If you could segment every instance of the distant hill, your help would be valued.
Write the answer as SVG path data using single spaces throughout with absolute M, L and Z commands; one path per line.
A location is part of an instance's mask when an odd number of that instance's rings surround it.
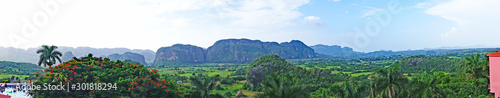
M 38 72 L 42 72 L 44 68 L 40 67 L 37 65 L 29 63 L 22 63 L 6 61 L 0 61 L 0 73 L 17 74 L 23 75 L 27 75 L 32 73 L 36 71 Z
M 208 62 L 223 63 L 238 62 L 243 63 L 250 62 L 262 56 L 270 54 L 275 54 L 287 59 L 308 58 L 312 58 L 316 56 L 314 50 L 307 46 L 302 42 L 297 40 L 293 40 L 290 42 L 284 42 L 279 44 L 275 42 L 261 42 L 260 40 L 238 39 L 227 39 L 223 40 L 218 41 L 207 49 L 207 55 L 206 57 Z
M 129 60 L 138 62 L 139 64 L 148 65 L 150 64 L 146 63 L 143 55 L 136 53 L 128 52 L 126 52 L 122 54 L 117 54 L 117 53 L 109 55 L 108 58 L 109 56 L 110 60 L 116 61 L 117 60 L 126 61 L 124 60 Z
M 401 55 L 405 55 L 409 56 L 416 55 L 441 55 L 453 53 L 472 52 L 493 52 L 500 51 L 500 48 L 473 48 L 469 49 L 444 49 L 426 50 L 415 50 L 397 51 L 388 51 L 384 50 L 380 51 L 376 51 L 362 54 L 362 56 L 369 57 L 379 57 L 386 56 Z
M 319 45 L 309 46 L 317 53 L 319 53 L 329 55 L 335 57 L 343 57 L 354 56 L 358 56 L 362 54 L 363 53 L 359 52 L 353 51 L 353 49 L 349 47 L 343 47 L 336 45 L 329 46 L 327 45 L 317 44 Z
M 318 44 L 320 45 L 309 46 L 317 53 L 326 55 L 334 57 L 382 57 L 386 56 L 403 55 L 407 56 L 420 55 L 441 55 L 453 53 L 470 52 L 495 52 L 500 50 L 500 48 L 476 48 L 456 49 L 433 49 L 413 50 L 397 51 L 385 50 L 375 51 L 366 53 L 353 51 L 353 49 L 349 47 L 343 47 L 335 45 L 330 46 L 326 45 L 324 45 Z
M 140 54 L 144 56 L 146 62 L 148 62 L 152 63 L 154 60 L 155 56 L 155 52 L 150 50 L 141 50 L 135 49 L 133 50 L 125 48 L 97 48 L 83 47 L 71 48 L 73 47 L 58 46 L 57 52 L 58 51 L 59 51 L 64 54 L 63 55 L 69 51 L 71 51 L 72 56 L 70 58 L 74 56 L 77 57 L 85 56 L 89 53 L 91 53 L 97 56 L 105 56 L 117 53 L 122 54 L 126 52 L 131 52 Z M 8 47 L 0 47 L 0 60 L 18 62 L 26 62 L 36 64 L 39 59 L 39 55 L 35 53 L 37 52 L 35 51 L 39 49 L 39 47 L 35 48 L 30 48 L 25 50 L 23 49 Z
M 275 54 L 287 59 L 310 58 L 317 57 L 318 54 L 315 53 L 313 49 L 307 46 L 302 42 L 297 40 L 293 40 L 290 42 L 276 43 L 278 42 L 263 42 L 259 40 L 239 39 L 224 39 L 216 42 L 206 50 L 200 47 L 195 46 L 191 45 L 184 45 L 178 44 L 168 47 L 163 47 L 158 50 L 156 55 L 155 64 L 153 65 L 167 65 L 187 63 L 200 63 L 204 62 L 213 63 L 248 63 L 262 56 L 270 54 Z
M 17 48 L 7 47 L 9 48 L 1 47 L 0 48 L 0 60 L 3 61 L 21 62 L 25 62 L 29 63 L 36 64 L 38 63 L 39 57 L 36 53 L 36 49 L 28 50 L 21 49 Z
M 279 74 L 283 73 L 288 72 L 293 69 L 294 69 L 295 66 L 294 66 L 290 63 L 284 59 L 277 55 L 271 54 L 269 55 L 267 55 L 260 57 L 254 61 L 248 66 L 246 75 L 248 76 L 246 77 L 248 81 L 247 84 L 249 84 L 249 86 L 253 87 L 257 85 L 262 82 L 265 78 L 264 77 L 270 73 L 276 72 L 275 73 Z
M 168 47 L 163 47 L 157 50 L 155 61 L 154 60 L 155 65 L 170 65 L 174 64 L 193 63 L 200 63 L 205 62 L 205 58 L 206 52 L 203 48 L 191 45 L 189 45 L 175 44 L 175 45 Z
M 62 54 L 64 55 L 61 57 L 62 62 L 65 62 L 70 60 L 74 57 L 76 57 L 71 53 L 73 52 L 69 51 Z
M 155 52 L 150 50 L 145 50 L 133 49 L 133 50 L 126 48 L 100 48 L 82 47 L 73 48 L 71 47 L 66 47 L 62 46 L 58 48 L 58 50 L 64 53 L 68 51 L 71 51 L 74 56 L 79 57 L 87 55 L 88 53 L 92 53 L 93 55 L 100 56 L 104 56 L 118 53 L 119 54 L 125 54 L 123 53 L 128 52 L 137 53 L 143 55 L 146 62 L 150 62 L 151 63 L 153 62 L 155 57 L 154 56 Z

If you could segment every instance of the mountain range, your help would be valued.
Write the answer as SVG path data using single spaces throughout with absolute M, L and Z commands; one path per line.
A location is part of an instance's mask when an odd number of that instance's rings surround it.
M 149 62 L 153 63 L 154 59 L 155 52 L 150 50 L 129 49 L 125 48 L 102 48 L 80 47 L 75 48 L 71 47 L 59 46 L 56 50 L 61 52 L 64 55 L 60 58 L 63 62 L 71 59 L 73 56 L 78 57 L 84 56 L 88 54 L 88 53 L 92 53 L 94 55 L 104 57 L 108 57 L 109 55 L 119 53 L 117 54 L 122 54 L 126 52 L 130 52 L 139 54 L 144 56 L 145 62 Z M 32 48 L 24 49 L 8 47 L 0 47 L 0 61 L 26 62 L 29 63 L 37 64 L 39 59 L 39 54 L 36 54 L 36 50 L 40 49 L 38 48 Z
M 248 63 L 258 58 L 258 57 L 270 54 L 275 54 L 285 59 L 317 58 L 326 57 L 377 57 L 397 55 L 435 55 L 452 53 L 476 51 L 495 51 L 500 50 L 500 48 L 482 48 L 460 49 L 427 49 L 417 50 L 395 51 L 385 50 L 369 52 L 368 53 L 353 51 L 353 49 L 349 47 L 344 47 L 336 45 L 320 45 L 308 46 L 298 40 L 293 40 L 289 42 L 284 42 L 280 43 L 274 42 L 263 42 L 259 40 L 241 39 L 224 39 L 216 42 L 211 46 L 205 49 L 205 48 L 187 44 L 176 44 L 171 46 L 159 48 L 156 52 L 149 50 L 144 50 L 121 48 L 112 48 L 70 47 L 60 46 L 57 50 L 63 53 L 62 60 L 65 61 L 72 59 L 72 57 L 79 57 L 84 56 L 90 53 L 94 54 L 95 56 L 108 57 L 113 60 L 124 60 L 129 59 L 145 65 L 155 65 L 157 66 L 168 65 L 202 63 Z M 9 47 L 0 47 L 0 61 L 25 62 L 35 64 L 38 62 L 39 56 L 36 52 L 37 48 L 22 49 Z
M 201 63 L 205 62 L 214 63 L 247 63 L 252 61 L 258 58 L 258 57 L 270 54 L 275 54 L 287 59 L 304 58 L 312 58 L 317 56 L 313 49 L 307 46 L 302 42 L 297 40 L 293 40 L 289 42 L 278 43 L 276 42 L 263 42 L 259 40 L 241 39 L 225 39 L 215 42 L 213 45 L 206 49 L 197 46 L 189 45 L 176 44 L 169 47 L 163 47 L 158 50 L 156 56 L 155 61 L 153 65 L 164 65 L 184 63 Z

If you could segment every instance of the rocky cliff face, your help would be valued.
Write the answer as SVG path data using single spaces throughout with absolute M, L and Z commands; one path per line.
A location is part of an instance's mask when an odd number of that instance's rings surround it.
M 311 58 L 315 57 L 315 53 L 313 49 L 309 47 L 302 42 L 298 40 L 293 40 L 290 42 L 286 42 L 279 44 L 286 49 L 282 50 L 285 51 L 287 51 L 286 54 L 277 54 L 284 58 L 289 58 L 293 59 L 298 58 Z
M 147 65 L 147 62 L 146 64 L 145 59 L 143 55 L 136 53 L 128 52 L 126 52 L 122 54 L 112 54 L 108 56 L 110 59 L 111 60 L 119 60 L 124 61 L 128 59 L 132 61 L 135 61 L 141 63 L 139 64 Z
M 204 62 L 217 63 L 248 63 L 255 60 L 259 57 L 270 54 L 275 54 L 280 56 L 286 59 L 305 58 L 312 58 L 317 56 L 313 49 L 307 46 L 302 42 L 297 40 L 293 40 L 290 42 L 279 43 L 273 42 L 263 42 L 259 40 L 239 39 L 224 39 L 216 42 L 211 46 L 205 50 L 203 48 L 191 45 L 186 45 L 178 44 L 168 47 L 163 47 L 157 50 L 155 61 L 153 65 L 171 65 L 189 63 L 200 63 Z
M 76 57 L 71 53 L 73 52 L 70 51 L 66 52 L 63 54 L 61 61 L 62 59 L 62 62 L 65 62 L 72 59 L 72 57 Z
M 313 49 L 310 48 L 300 41 L 296 40 L 292 40 L 291 42 L 285 42 L 279 44 L 275 42 L 263 42 L 259 40 L 239 39 L 228 39 L 222 40 L 217 41 L 214 45 L 208 48 L 207 53 L 207 58 L 206 56 L 208 62 L 224 63 L 239 62 L 250 62 L 256 59 L 261 56 L 269 54 L 275 54 L 287 59 L 300 58 L 312 58 L 316 56 Z
M 343 47 L 336 45 L 330 46 L 324 45 L 318 44 L 320 45 L 311 46 L 312 50 L 313 48 L 315 52 L 322 54 L 324 54 L 336 57 L 354 56 L 357 56 L 363 54 L 358 52 L 353 51 L 353 49 L 349 47 Z
M 154 65 L 167 65 L 171 64 L 188 63 L 198 63 L 205 62 L 205 55 L 206 53 L 204 49 L 203 48 L 191 45 L 188 45 L 176 44 L 170 47 L 163 47 L 157 50 L 156 57 L 154 61 Z
M 210 62 L 222 63 L 237 62 L 246 62 L 255 60 L 255 59 L 268 53 L 266 48 L 264 47 L 263 46 L 263 42 L 262 42 L 258 40 L 238 39 L 228 39 L 224 40 L 220 40 L 218 41 L 213 45 L 207 49 L 207 61 Z

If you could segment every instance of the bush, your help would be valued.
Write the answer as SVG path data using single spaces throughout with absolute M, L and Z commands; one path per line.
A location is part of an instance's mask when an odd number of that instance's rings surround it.
M 62 82 L 65 86 L 67 82 L 68 84 L 84 83 L 112 83 L 114 88 L 107 90 L 83 90 L 75 90 L 63 91 L 35 90 L 31 90 L 30 94 L 35 97 L 79 97 L 81 98 L 98 97 L 156 97 L 154 98 L 163 97 L 173 98 L 182 97 L 181 94 L 177 93 L 177 85 L 170 81 L 159 78 L 159 75 L 155 69 L 150 70 L 142 65 L 133 64 L 121 62 L 120 60 L 111 62 L 109 58 L 93 57 L 91 53 L 88 57 L 74 58 L 57 66 L 46 68 L 44 71 L 49 73 L 41 76 L 39 72 L 34 73 L 35 76 L 39 78 L 39 80 L 35 81 L 33 85 L 42 85 L 45 83 L 53 85 L 58 85 Z

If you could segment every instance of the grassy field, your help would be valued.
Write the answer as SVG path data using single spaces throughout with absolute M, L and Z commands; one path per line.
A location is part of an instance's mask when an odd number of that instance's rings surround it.
M 0 74 L 0 79 L 9 78 L 13 77 L 11 76 L 19 77 L 20 79 L 24 79 L 25 77 L 29 77 L 29 75 L 22 75 L 8 74 Z
M 216 67 L 179 67 L 181 68 L 177 68 L 177 70 L 173 68 L 160 68 L 158 69 L 160 74 L 167 74 L 172 75 L 176 74 L 179 76 L 184 76 L 189 77 L 193 75 L 193 73 L 206 75 L 211 76 L 220 75 L 221 77 L 225 77 L 236 71 L 232 71 L 236 68 L 232 67 L 228 68 Z M 223 90 L 215 90 L 211 93 L 215 93 L 223 95 L 228 92 L 230 92 L 233 96 L 236 95 L 237 90 L 238 91 L 242 91 L 246 96 L 251 98 L 258 94 L 258 92 L 252 91 L 250 91 L 243 89 L 243 85 L 246 83 L 246 79 L 242 81 L 238 81 L 237 83 L 227 84 L 220 84 L 220 86 L 225 89 Z M 327 66 L 322 68 L 322 67 L 315 66 L 311 67 L 304 65 L 297 65 L 295 66 L 302 67 L 307 69 L 311 69 L 315 67 L 321 69 L 340 68 L 340 66 Z M 368 75 L 373 73 L 371 72 L 364 72 L 358 73 L 346 72 L 342 72 L 345 74 L 350 74 L 353 76 Z M 193 86 L 187 81 L 184 82 L 187 82 L 182 84 L 188 86 Z M 339 71 L 332 71 L 331 74 L 339 73 Z M 185 73 L 180 73 L 180 72 L 184 72 Z
M 350 74 L 353 76 L 368 75 L 373 73 L 371 72 L 360 72 L 362 73 L 358 73 Z
M 315 67 L 321 69 L 325 69 L 336 68 L 340 68 L 340 66 L 327 66 L 323 68 L 322 67 L 314 66 Z M 295 65 L 306 69 L 312 69 L 312 67 L 307 67 L 307 65 Z

